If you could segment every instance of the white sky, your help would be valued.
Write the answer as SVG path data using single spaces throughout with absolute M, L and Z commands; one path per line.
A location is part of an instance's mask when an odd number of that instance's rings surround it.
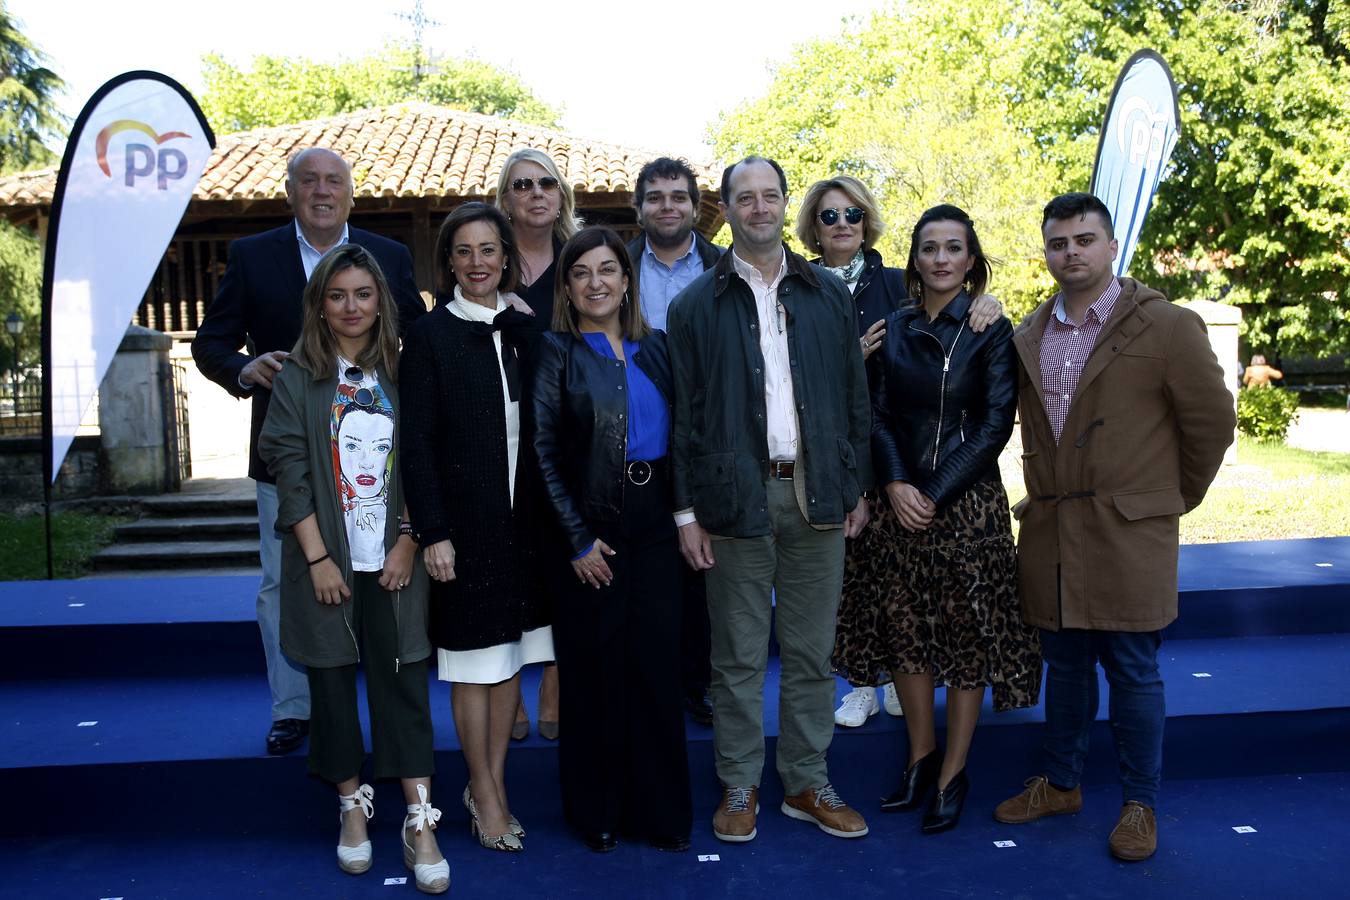
M 472 56 L 514 70 L 542 99 L 564 108 L 563 129 L 582 137 L 710 160 L 704 138 L 708 125 L 743 100 L 760 96 L 769 83 L 769 66 L 786 60 L 794 44 L 839 33 L 845 17 L 881 6 L 885 0 L 685 0 L 681 2 L 573 0 L 463 3 L 449 0 L 423 0 L 426 17 L 443 23 L 424 32 L 427 49 L 450 56 Z M 132 69 L 157 70 L 176 79 L 194 92 L 200 89 L 200 57 L 217 51 L 238 66 L 259 54 L 301 56 L 322 60 L 358 57 L 392 39 L 412 37 L 411 25 L 396 15 L 413 10 L 413 0 L 329 0 L 323 3 L 282 0 L 226 0 L 219 2 L 140 0 L 134 3 L 88 3 L 71 0 L 7 0 L 8 9 L 69 85 L 61 109 L 73 118 L 91 94 L 109 78 Z

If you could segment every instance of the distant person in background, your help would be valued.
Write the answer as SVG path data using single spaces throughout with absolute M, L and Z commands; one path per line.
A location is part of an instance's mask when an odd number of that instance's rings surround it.
M 1091 193 L 1070 193 L 1055 198 L 1044 208 L 1042 230 L 1047 268 L 1061 290 L 1019 325 L 1013 337 L 1020 361 L 1018 396 L 1027 497 L 1013 509 L 1019 521 L 1018 569 L 1024 619 L 1039 628 L 1045 666 L 1044 770 L 993 812 L 997 821 L 1014 824 L 1082 810 L 1080 780 L 1098 707 L 1098 663 L 1110 684 L 1110 716 L 1125 801 L 1108 843 L 1117 859 L 1143 860 L 1157 848 L 1156 804 L 1161 782 L 1165 690 L 1158 666 L 1162 630 L 1177 617 L 1178 518 L 1200 504 L 1234 435 L 1235 413 L 1232 397 L 1200 317 L 1133 279 L 1113 276 L 1117 247 L 1109 210 Z
M 252 398 L 249 475 L 256 485 L 262 576 L 256 603 L 271 696 L 271 726 L 266 738 L 267 753 L 284 755 L 300 745 L 309 729 L 309 698 L 305 671 L 282 654 L 279 639 L 281 539 L 275 528 L 279 500 L 275 483 L 257 451 L 258 437 L 267 414 L 273 380 L 301 334 L 302 296 L 308 278 L 321 258 L 335 247 L 352 242 L 372 252 L 389 282 L 397 311 L 398 335 L 427 310 L 414 283 L 411 254 L 401 243 L 347 225 L 353 202 L 352 172 L 347 162 L 330 149 L 309 146 L 289 157 L 285 191 L 296 220 L 258 235 L 237 239 L 231 246 L 226 269 L 192 344 L 193 357 L 202 373 L 237 398 Z
M 433 732 L 428 696 L 427 579 L 406 517 L 403 484 L 398 468 L 397 311 L 381 269 L 367 249 L 347 244 L 324 256 L 305 291 L 301 337 L 272 384 L 273 399 L 259 439 L 259 451 L 277 480 L 279 503 L 276 525 L 283 533 L 281 641 L 288 656 L 306 665 L 312 703 L 309 771 L 337 787 L 342 827 L 337 852 L 339 868 L 353 875 L 369 870 L 373 858 L 366 820 L 373 815 L 373 789 L 360 780 L 365 757 L 357 697 L 357 664 L 363 663 L 374 753 L 374 778 L 401 778 L 407 813 L 403 835 L 404 859 L 422 892 L 441 893 L 449 888 L 449 870 L 432 834 L 441 813 L 430 805 L 430 785 L 434 767 Z
M 521 259 L 521 271 L 515 275 L 516 290 L 536 315 L 535 324 L 540 332 L 548 329 L 553 319 L 556 261 L 563 244 L 578 232 L 582 223 L 576 212 L 574 191 L 550 156 L 536 149 L 522 147 L 507 158 L 498 179 L 495 206 L 506 214 L 514 233 Z M 545 667 L 540 682 L 537 713 L 539 734 L 547 740 L 557 740 L 559 732 L 558 669 L 551 664 Z M 528 737 L 529 721 L 524 704 L 519 702 L 511 737 L 516 741 Z
M 558 655 L 569 677 L 561 682 L 562 708 L 568 712 L 569 731 L 558 747 L 564 816 L 590 849 L 600 853 L 615 849 L 619 834 L 637 834 L 662 851 L 688 850 L 692 812 L 679 674 L 682 563 L 672 509 L 668 450 L 673 389 L 665 333 L 648 329 L 631 289 L 636 286 L 632 265 L 618 235 L 606 227 L 586 228 L 562 248 L 553 332 L 543 337 L 531 389 L 534 446 L 558 528 L 547 565 L 564 581 L 554 602 L 553 626 Z
M 664 331 L 671 301 L 701 273 L 715 265 L 723 251 L 694 230 L 699 214 L 700 193 L 693 170 L 684 160 L 661 157 L 646 163 L 639 173 L 633 199 L 642 232 L 628 244 L 627 252 L 637 270 L 642 314 L 651 328 Z M 702 725 L 711 725 L 714 718 L 709 694 L 711 646 L 704 573 L 685 567 L 683 582 L 681 672 L 685 708 L 693 720 Z
M 1271 385 L 1272 380 L 1280 380 L 1284 377 L 1282 371 L 1269 365 L 1264 355 L 1256 354 L 1251 359 L 1250 365 L 1246 368 L 1242 378 L 1244 387 L 1266 387 Z
M 860 344 L 871 382 L 875 381 L 876 365 L 871 360 L 885 340 L 884 318 L 905 304 L 908 296 L 904 270 L 886 266 L 875 244 L 887 227 L 871 191 L 853 176 L 841 175 L 814 183 L 806 193 L 798 213 L 795 232 L 803 246 L 821 255 L 813 261 L 838 275 L 850 290 L 856 310 Z M 854 673 L 860 680 L 851 680 L 854 689 L 847 693 L 834 713 L 835 724 L 845 727 L 859 727 L 883 707 L 893 716 L 902 715 L 902 705 L 888 673 L 874 673 L 886 681 L 881 704 L 869 676 Z M 881 523 L 874 517 L 859 538 L 848 543 L 841 614 L 860 608 L 849 599 L 859 594 L 872 597 L 871 584 L 861 574 L 858 555 L 881 551 L 868 550 Z M 977 334 L 1002 316 L 1001 306 L 993 297 L 979 296 L 970 307 L 970 329 Z M 841 626 L 851 629 L 857 625 L 841 620 Z

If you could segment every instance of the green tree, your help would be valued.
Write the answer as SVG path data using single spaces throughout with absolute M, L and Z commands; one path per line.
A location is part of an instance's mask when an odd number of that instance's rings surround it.
M 1121 66 L 1134 50 L 1152 46 L 1166 58 L 1177 79 L 1182 132 L 1135 258 L 1134 273 L 1180 299 L 1217 299 L 1242 307 L 1248 344 L 1285 353 L 1330 353 L 1350 350 L 1350 319 L 1344 304 L 1350 270 L 1350 118 L 1350 10 L 1346 0 L 1204 0 L 1158 4 L 1149 0 L 992 0 L 956 15 L 936 4 L 898 4 L 855 24 L 842 36 L 801 45 L 778 70 L 766 95 L 735 110 L 711 128 L 714 146 L 725 160 L 756 151 L 783 161 L 797 193 L 812 181 L 845 170 L 872 184 L 894 229 L 881 249 L 895 263 L 907 249 L 907 229 L 923 206 L 952 201 L 972 212 L 988 251 L 1008 261 L 993 285 L 1015 316 L 1051 288 L 1040 262 L 1039 207 L 1055 192 L 1086 188 L 1109 93 Z
M 217 53 L 203 57 L 203 90 L 199 102 L 215 130 L 228 132 L 326 117 L 354 110 L 416 100 L 547 126 L 557 125 L 561 112 L 539 100 L 517 75 L 479 60 L 436 59 L 427 62 L 419 49 L 408 43 L 393 42 L 377 53 L 334 63 L 261 55 L 253 58 L 248 68 L 237 67 Z
M 55 158 L 44 142 L 59 138 L 64 129 L 64 120 L 57 110 L 55 98 L 64 88 L 62 80 L 46 66 L 43 55 L 22 32 L 17 21 L 10 15 L 4 3 L 0 1 L 0 173 L 23 170 L 47 164 Z M 15 311 L 24 318 L 26 326 L 19 348 L 20 359 L 33 359 L 38 343 L 42 266 L 41 247 L 33 234 L 0 219 L 0 320 Z M 8 370 L 13 366 L 14 345 L 6 334 L 0 337 L 0 368 Z
M 64 130 L 64 121 L 56 107 L 55 98 L 64 88 L 62 80 L 46 66 L 44 56 L 20 30 L 18 22 L 10 15 L 4 3 L 0 1 L 0 173 L 20 170 L 48 163 L 54 157 L 44 142 L 59 138 Z

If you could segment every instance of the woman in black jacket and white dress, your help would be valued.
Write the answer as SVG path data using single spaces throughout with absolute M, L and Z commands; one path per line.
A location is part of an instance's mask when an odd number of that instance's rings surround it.
M 641 313 L 634 270 L 622 240 L 611 229 L 599 227 L 585 229 L 565 244 L 560 256 L 553 330 L 542 339 L 531 387 L 532 441 L 558 527 L 547 566 L 571 571 L 555 599 L 553 621 L 559 662 L 568 675 L 561 683 L 561 708 L 569 729 L 559 745 L 559 765 L 565 817 L 593 851 L 614 850 L 619 832 L 640 834 L 658 850 L 681 851 L 689 848 L 691 806 L 680 680 L 681 564 L 667 463 L 672 379 L 664 332 L 650 331 Z
M 540 597 L 533 547 L 535 463 L 520 431 L 522 357 L 538 334 L 531 317 L 508 307 L 500 291 L 513 288 L 519 261 L 510 224 L 500 210 L 472 201 L 459 206 L 443 223 L 435 249 L 442 288 L 453 287 L 453 300 L 416 321 L 407 333 L 400 364 L 402 468 L 411 523 L 419 535 L 430 577 L 430 629 L 440 681 L 449 681 L 456 729 L 468 765 L 470 782 L 462 795 L 478 841 L 489 849 L 519 851 L 525 831 L 510 811 L 505 784 L 505 759 L 518 698 L 519 669 L 525 664 L 553 659 L 552 638 Z
M 971 296 L 982 292 L 991 273 L 970 218 L 957 207 L 942 204 L 925 211 L 914 228 L 906 276 L 917 302 L 887 316 L 873 395 L 872 449 L 875 474 L 889 507 L 874 536 L 873 550 L 856 559 L 858 584 L 874 587 L 846 594 L 840 610 L 834 663 L 852 677 L 871 678 L 884 671 L 894 678 L 905 712 L 910 752 L 901 787 L 882 804 L 885 811 L 917 810 L 934 794 L 922 822 L 923 833 L 938 833 L 957 825 L 969 784 L 964 768 L 986 686 L 992 686 L 995 710 L 1034 706 L 1039 697 L 1040 657 L 1036 633 L 1021 620 L 1008 504 L 997 460 L 1011 435 L 1016 407 L 1016 361 L 1010 324 L 1003 318 L 979 334 L 970 327 Z M 945 753 L 935 744 L 934 689 L 946 685 L 947 745 Z

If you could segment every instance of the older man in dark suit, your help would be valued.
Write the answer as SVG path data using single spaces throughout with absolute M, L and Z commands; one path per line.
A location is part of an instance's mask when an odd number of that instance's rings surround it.
M 280 541 L 274 530 L 277 508 L 276 484 L 257 452 L 258 437 L 269 406 L 272 382 L 299 336 L 302 316 L 301 298 L 308 277 L 324 254 L 343 243 L 360 244 L 373 254 L 384 271 L 400 313 L 400 332 L 426 309 L 413 280 L 411 254 L 402 244 L 347 225 L 354 200 L 351 168 L 336 152 L 312 146 L 297 153 L 288 161 L 286 197 L 296 216 L 293 223 L 233 242 L 225 274 L 192 343 L 193 356 L 201 372 L 238 398 L 252 398 L 249 475 L 256 483 L 262 569 L 257 608 L 272 698 L 272 725 L 267 737 L 268 753 L 284 754 L 299 746 L 308 730 L 309 700 L 305 670 L 283 657 L 279 641 L 279 597 Z

